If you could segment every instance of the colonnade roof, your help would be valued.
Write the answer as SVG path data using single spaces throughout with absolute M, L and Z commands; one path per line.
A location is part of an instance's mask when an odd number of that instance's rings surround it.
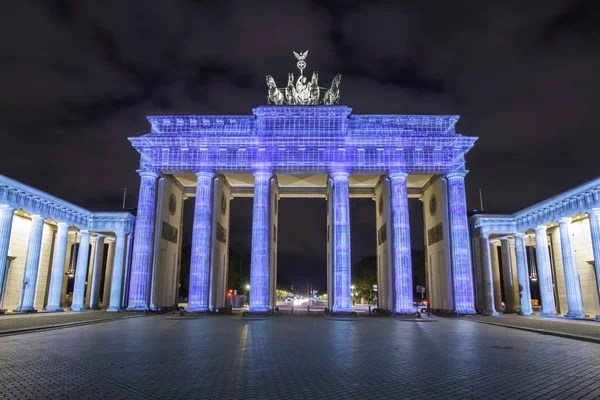
M 35 188 L 0 174 L 0 205 L 6 205 L 17 210 L 21 209 L 32 215 L 40 215 L 47 219 L 65 223 L 83 230 L 87 229 L 97 232 L 117 232 L 132 233 L 135 218 L 131 213 L 123 212 L 93 212 Z
M 482 213 L 471 216 L 470 222 L 476 233 L 485 234 L 506 234 L 523 233 L 536 227 L 558 221 L 563 218 L 573 217 L 581 213 L 585 213 L 596 208 L 600 208 L 600 177 L 572 189 L 549 198 L 512 214 L 488 214 Z

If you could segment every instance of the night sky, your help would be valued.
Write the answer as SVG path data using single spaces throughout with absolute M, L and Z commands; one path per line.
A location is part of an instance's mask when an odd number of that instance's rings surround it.
M 136 205 L 139 178 L 136 172 L 139 157 L 126 139 L 149 131 L 146 115 L 177 114 L 251 114 L 251 108 L 266 103 L 264 76 L 269 73 L 283 86 L 288 73 L 296 70 L 292 51 L 309 50 L 307 72 L 318 70 L 323 82 L 329 82 L 337 72 L 342 73 L 341 102 L 358 113 L 393 114 L 461 114 L 457 131 L 481 138 L 467 157 L 467 192 L 469 208 L 479 208 L 478 189 L 483 189 L 485 209 L 517 210 L 599 176 L 600 119 L 598 115 L 600 84 L 600 6 L 594 1 L 483 2 L 467 1 L 438 2 L 420 1 L 250 1 L 12 1 L 3 3 L 0 18 L 0 86 L 2 93 L 0 112 L 0 173 L 92 210 L 115 210 L 121 207 L 123 187 L 128 189 L 128 206 Z M 299 256 L 312 265 L 324 262 L 325 201 L 283 199 L 281 205 L 279 252 Z M 374 206 L 371 200 L 351 201 L 353 262 L 375 252 Z M 236 199 L 232 204 L 231 246 L 238 252 L 249 251 L 251 199 Z M 413 229 L 413 248 L 423 244 Z M 410 215 L 419 215 L 417 200 Z

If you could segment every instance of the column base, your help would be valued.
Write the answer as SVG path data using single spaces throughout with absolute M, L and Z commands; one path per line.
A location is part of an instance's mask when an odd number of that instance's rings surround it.
M 99 305 L 92 305 L 94 306 L 90 306 L 89 309 L 94 310 L 101 310 L 101 306 Z
M 486 316 L 499 316 L 500 314 L 495 310 L 483 310 L 481 314 L 481 315 Z
M 33 308 L 23 308 L 21 307 L 14 310 L 13 311 L 13 312 L 18 313 L 25 313 L 23 314 L 30 313 L 36 313 L 39 311 Z
M 5 314 L 7 310 L 5 309 L 0 309 L 0 315 L 1 315 Z
M 130 306 L 124 311 L 131 312 L 145 312 L 149 311 L 149 308 L 147 306 L 143 305 L 133 305 L 135 306 Z
M 71 310 L 75 312 L 83 312 L 87 311 L 87 308 L 83 306 L 71 306 Z
M 597 315 L 595 319 L 595 321 L 596 321 L 600 322 L 600 315 Z
M 571 312 L 569 311 L 568 313 L 564 315 L 564 318 L 571 319 L 582 319 L 586 317 L 585 313 L 580 311 Z
M 65 310 L 59 306 L 47 306 L 45 309 L 46 312 L 62 312 Z
M 110 308 L 106 309 L 106 312 L 123 312 L 124 310 L 123 308 L 119 307 L 108 307 Z
M 475 315 L 478 313 L 474 310 L 476 309 L 466 309 L 462 310 L 455 310 L 455 314 L 458 315 Z
M 334 318 L 346 318 L 350 317 L 355 318 L 357 317 L 357 313 L 353 311 L 332 311 L 327 314 L 327 317 Z
M 546 317 L 553 317 L 557 315 L 556 311 L 554 311 L 542 310 L 544 311 L 540 312 L 539 316 Z
M 519 315 L 524 316 L 531 316 L 533 313 L 533 311 L 528 310 L 526 311 L 521 311 L 520 310 Z

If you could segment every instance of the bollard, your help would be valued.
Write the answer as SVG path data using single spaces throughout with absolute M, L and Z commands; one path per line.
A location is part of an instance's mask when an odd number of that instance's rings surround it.
M 369 315 L 371 315 L 371 307 L 369 304 Z
M 294 308 L 292 304 L 292 310 L 291 308 L 292 312 L 292 317 L 294 314 Z
M 311 305 L 307 304 L 307 315 L 310 315 L 310 306 Z

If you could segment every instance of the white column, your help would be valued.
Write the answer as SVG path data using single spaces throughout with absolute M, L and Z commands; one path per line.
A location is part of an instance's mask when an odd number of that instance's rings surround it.
M 346 171 L 335 171 L 331 173 L 332 180 L 333 208 L 332 222 L 333 226 L 334 254 L 333 259 L 333 289 L 334 293 L 332 313 L 352 313 L 351 285 L 351 258 L 349 192 L 349 179 L 350 173 Z
M 455 310 L 457 314 L 475 314 L 474 303 L 474 287 L 471 258 L 469 231 L 466 210 L 466 204 L 464 178 L 467 171 L 455 171 L 446 175 L 448 186 L 448 201 L 450 225 L 450 237 L 452 249 L 452 263 Z
M 492 265 L 490 254 L 491 247 L 488 234 L 480 234 L 479 238 L 480 248 L 481 269 L 483 281 L 483 291 L 485 311 L 488 315 L 498 316 L 499 315 L 495 308 L 494 289 Z
M 202 171 L 196 173 L 197 179 L 197 183 L 194 214 L 192 244 L 189 285 L 188 306 L 188 311 L 193 312 L 207 312 L 209 309 L 209 280 L 210 270 L 211 248 L 212 202 L 213 188 L 212 181 L 214 176 L 213 172 Z
M 598 291 L 598 296 L 600 299 L 600 208 L 596 208 L 587 212 L 589 219 L 590 229 L 591 233 L 591 237 L 594 259 L 594 264 L 595 268 Z M 600 316 L 596 316 L 596 320 L 600 320 Z
M 48 302 L 46 307 L 46 311 L 60 312 L 64 310 L 60 306 L 64 276 L 64 270 L 67 248 L 68 231 L 69 227 L 68 223 L 59 222 L 58 226 L 53 254 L 50 285 L 48 296 Z
M 5 205 L 0 205 L 0 291 L 2 290 L 2 286 L 8 266 L 8 252 L 11 234 L 12 223 L 14 214 L 14 209 Z M 0 301 L 5 294 L 0 292 Z
M 270 256 L 269 252 L 270 232 L 269 220 L 270 212 L 270 195 L 272 171 L 254 171 L 255 184 L 254 182 L 254 194 L 252 228 L 251 255 L 250 280 L 250 312 L 255 313 L 261 313 L 270 312 L 269 301 L 270 265 L 269 260 Z
M 31 215 L 32 220 L 30 234 L 28 244 L 23 283 L 20 305 L 16 311 L 19 312 L 36 312 L 34 305 L 35 294 L 40 256 L 43 235 L 44 217 L 37 215 Z
M 409 215 L 408 204 L 407 187 L 406 182 L 408 174 L 401 172 L 391 172 L 389 176 L 391 187 L 390 202 L 391 208 L 393 247 L 394 301 L 394 314 L 414 314 L 413 299 L 411 249 Z
M 564 317 L 571 318 L 584 318 L 585 315 L 579 276 L 575 256 L 571 242 L 570 225 L 573 218 L 562 218 L 559 222 L 560 237 L 564 271 L 568 308 L 568 312 Z
M 96 240 L 93 271 L 92 272 L 91 286 L 90 295 L 89 308 L 96 310 L 100 309 L 99 298 L 100 286 L 101 282 L 103 265 L 104 245 L 104 239 L 107 237 L 104 235 L 97 235 Z
M 122 232 L 116 232 L 115 251 L 113 259 L 113 263 L 111 281 L 111 285 L 109 301 L 109 306 L 106 311 L 109 312 L 120 312 L 124 310 L 121 307 L 121 292 L 123 284 L 123 276 L 125 256 L 126 240 L 126 234 Z M 107 298 L 102 300 L 106 302 Z
M 101 304 L 104 309 L 108 308 L 109 304 L 109 300 L 111 291 L 113 270 L 115 251 L 115 240 L 107 241 L 108 247 L 107 254 L 106 269 L 104 273 L 104 282 L 102 300 Z
M 539 285 L 540 289 L 542 304 L 542 311 L 539 315 L 546 316 L 551 316 L 556 315 L 556 308 L 554 294 L 554 288 L 550 262 L 547 234 L 547 228 L 545 225 L 541 225 L 535 228 L 536 238 L 536 252 L 538 268 Z
M 73 295 L 71 309 L 78 312 L 85 311 L 84 302 L 88 264 L 90 241 L 90 231 L 86 230 L 80 230 L 80 240 L 75 271 Z
M 139 171 L 141 178 L 140 190 L 135 228 L 135 233 L 129 289 L 128 311 L 148 311 L 150 270 L 152 264 L 154 227 L 156 196 L 156 183 L 158 176 L 155 172 L 145 171 Z
M 520 315 L 529 316 L 533 313 L 531 301 L 529 274 L 525 242 L 523 233 L 517 233 L 513 235 L 515 240 L 516 260 L 517 265 L 518 281 L 520 288 Z
M 505 303 L 505 313 L 516 313 L 516 308 L 514 294 L 514 280 L 512 270 L 512 259 L 511 255 L 510 242 L 508 238 L 504 237 L 500 239 L 502 256 L 502 277 L 504 285 Z
M 501 280 L 500 271 L 500 266 L 498 254 L 498 246 L 495 244 L 498 242 L 498 238 L 494 240 L 490 241 L 490 254 L 492 270 L 492 283 L 494 287 L 494 297 L 495 309 L 498 310 L 503 311 L 502 304 L 501 287 L 500 278 Z

